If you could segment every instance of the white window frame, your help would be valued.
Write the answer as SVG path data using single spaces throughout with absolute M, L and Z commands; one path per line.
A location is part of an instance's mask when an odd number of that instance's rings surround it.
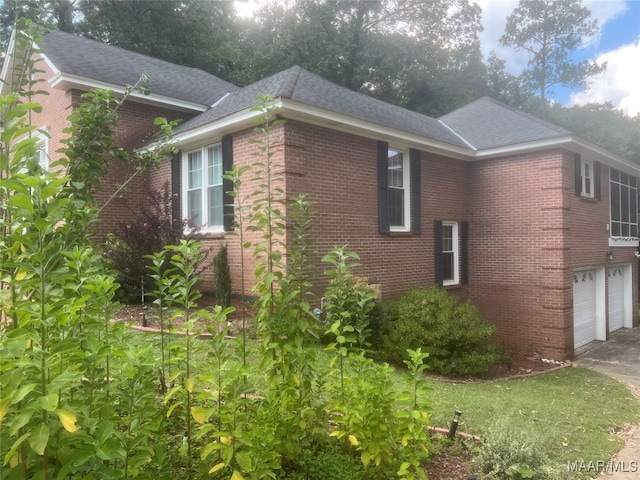
M 48 133 L 45 129 L 41 129 L 33 134 L 33 137 L 36 139 L 34 156 L 38 159 L 38 163 L 44 172 L 49 172 L 49 137 Z
M 443 263 L 444 261 L 444 253 L 453 253 L 453 279 L 444 279 L 444 262 L 443 265 L 443 286 L 458 285 L 460 281 L 459 270 L 459 226 L 458 222 L 446 221 L 442 221 L 442 233 L 443 231 L 442 245 Z M 452 231 L 452 250 L 446 250 L 445 248 L 444 235 L 445 229 L 450 227 Z
M 222 159 L 222 147 L 221 143 L 215 143 L 187 151 L 182 155 L 181 176 L 181 200 L 183 217 L 188 220 L 194 220 L 189 217 L 189 191 L 200 190 L 201 193 L 200 198 L 201 202 L 200 209 L 203 218 L 195 220 L 195 225 L 203 232 L 224 232 L 224 214 L 222 216 L 219 224 L 210 224 L 208 195 L 210 187 L 215 187 L 222 186 L 223 182 L 222 174 L 224 175 Z M 200 153 L 201 163 L 201 179 L 199 187 L 189 188 L 189 155 Z M 218 152 L 220 162 L 219 169 L 220 175 L 216 178 L 211 178 L 213 174 L 209 167 L 209 153 L 210 149 Z M 223 208 L 224 194 L 221 201 L 220 208 Z
M 585 197 L 594 198 L 594 166 L 593 162 L 583 160 L 581 163 L 581 172 L 582 186 L 581 195 Z
M 409 152 L 405 150 L 396 148 L 390 146 L 388 149 L 388 158 L 392 158 L 392 153 L 402 155 L 402 185 L 401 189 L 403 190 L 403 225 L 391 225 L 391 219 L 389 219 L 389 228 L 391 232 L 409 232 L 411 229 L 411 218 L 410 211 L 411 207 L 410 196 L 410 169 Z M 389 191 L 393 190 L 401 188 L 392 186 L 388 181 L 388 187 Z
M 637 247 L 639 238 L 638 234 L 634 235 L 630 232 L 634 226 L 637 232 L 640 228 L 638 224 L 637 215 L 640 210 L 640 202 L 638 202 L 638 190 L 640 186 L 640 177 L 629 174 L 621 170 L 610 168 L 609 193 L 609 214 L 610 222 L 609 226 L 610 236 L 609 246 L 630 246 Z M 636 214 L 636 222 L 631 221 L 630 217 L 628 222 L 622 219 L 622 203 L 618 205 L 620 220 L 613 220 L 613 213 L 612 197 L 613 193 L 613 184 L 618 184 L 618 198 L 621 202 L 621 193 L 623 187 L 629 189 L 629 198 L 634 198 L 636 202 L 635 208 Z M 632 187 L 626 184 L 622 183 L 621 174 L 625 174 L 636 179 L 636 186 Z M 620 224 L 620 234 L 614 234 L 614 223 Z M 629 235 L 623 235 L 622 228 L 623 223 L 629 228 Z M 613 175 L 613 170 L 618 171 L 618 181 L 614 180 Z M 631 218 L 631 211 L 629 213 Z

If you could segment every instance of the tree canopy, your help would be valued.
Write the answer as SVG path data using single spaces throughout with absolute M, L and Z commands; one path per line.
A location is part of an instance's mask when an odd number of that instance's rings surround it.
M 597 31 L 597 24 L 579 0 L 522 0 L 508 19 L 502 43 L 530 53 L 529 68 L 520 76 L 508 74 L 504 61 L 494 53 L 484 60 L 480 48 L 481 8 L 469 0 L 290 0 L 265 3 L 250 19 L 238 16 L 232 1 L 188 0 L 5 0 L 0 7 L 0 39 L 6 43 L 15 19 L 20 16 L 70 32 L 178 64 L 199 68 L 238 85 L 246 85 L 295 65 L 299 65 L 335 83 L 409 109 L 437 117 L 486 94 L 535 115 L 541 115 L 617 153 L 640 162 L 640 142 L 636 141 L 638 122 L 607 105 L 567 108 L 556 104 L 544 110 L 554 86 L 580 87 L 605 66 L 589 61 L 573 63 L 570 53 Z M 619 126 L 611 135 L 596 133 L 608 131 L 611 125 Z M 580 122 L 577 115 L 585 115 L 588 121 Z

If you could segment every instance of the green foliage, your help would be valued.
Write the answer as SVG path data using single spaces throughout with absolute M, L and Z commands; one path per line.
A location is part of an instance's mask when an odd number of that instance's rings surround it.
M 413 289 L 397 301 L 389 303 L 380 356 L 388 361 L 398 364 L 405 360 L 407 349 L 421 348 L 429 354 L 427 364 L 430 371 L 447 375 L 472 376 L 481 376 L 486 373 L 489 366 L 501 361 L 501 357 L 489 340 L 495 329 L 482 318 L 475 307 L 469 302 L 458 304 L 456 298 L 447 294 L 445 290 L 435 286 L 427 289 Z
M 359 256 L 354 252 L 346 252 L 344 246 L 335 248 L 323 257 L 322 261 L 331 267 L 324 272 L 330 279 L 330 283 L 324 294 L 324 319 L 330 327 L 329 331 L 333 334 L 340 349 L 356 348 L 362 350 L 370 345 L 369 338 L 371 336 L 370 321 L 374 314 L 378 314 L 375 295 L 372 289 L 360 280 L 352 275 L 351 270 L 359 266 Z
M 228 260 L 228 254 L 227 245 L 223 243 L 220 247 L 213 260 L 214 274 L 214 290 L 216 297 L 216 303 L 225 309 L 231 305 L 232 283 Z
M 633 117 L 628 116 L 621 110 L 615 109 L 611 103 L 603 104 L 588 104 L 584 106 L 575 106 L 568 108 L 555 104 L 548 109 L 547 118 L 552 122 L 576 133 L 581 137 L 605 148 L 610 151 L 628 159 L 640 165 L 640 114 Z
M 498 424 L 490 430 L 485 433 L 485 439 L 478 456 L 478 460 L 483 469 L 494 478 L 500 480 L 520 480 L 524 479 L 543 480 L 554 480 L 562 477 L 558 467 L 552 464 L 544 452 L 545 450 L 540 444 L 549 440 L 534 435 L 530 432 L 516 431 L 510 428 L 507 423 Z

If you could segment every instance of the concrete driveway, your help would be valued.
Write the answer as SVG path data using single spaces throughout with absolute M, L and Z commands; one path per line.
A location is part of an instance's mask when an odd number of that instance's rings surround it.
M 605 342 L 597 341 L 586 346 L 576 352 L 576 357 L 573 363 L 577 366 L 589 368 L 611 376 L 627 384 L 640 388 L 640 327 L 631 329 L 621 329 L 611 334 L 609 340 Z
M 622 329 L 610 334 L 610 340 L 606 342 L 595 342 L 576 352 L 574 365 L 595 370 L 615 378 L 628 385 L 633 394 L 640 400 L 640 328 Z M 598 478 L 604 480 L 637 480 L 640 476 L 640 425 L 637 425 L 630 433 L 625 446 L 612 460 L 612 462 Z

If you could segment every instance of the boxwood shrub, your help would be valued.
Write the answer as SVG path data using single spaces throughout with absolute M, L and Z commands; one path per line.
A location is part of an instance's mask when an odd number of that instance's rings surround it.
M 383 326 L 381 348 L 378 355 L 382 359 L 401 366 L 407 358 L 407 349 L 421 348 L 430 355 L 425 361 L 429 370 L 435 373 L 454 376 L 485 376 L 490 365 L 505 362 L 505 357 L 490 339 L 496 329 L 482 318 L 475 306 L 469 302 L 459 303 L 457 299 L 438 286 L 427 288 L 417 288 L 410 291 L 398 300 L 386 304 L 387 315 Z

